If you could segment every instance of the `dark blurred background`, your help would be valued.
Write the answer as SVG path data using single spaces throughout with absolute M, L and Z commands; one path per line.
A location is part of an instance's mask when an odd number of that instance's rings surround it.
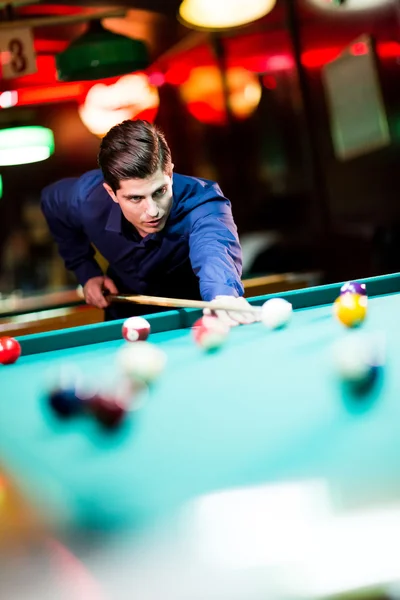
M 95 167 L 100 135 L 123 118 L 145 117 L 156 122 L 166 132 L 177 172 L 217 180 L 232 204 L 244 251 L 244 276 L 311 271 L 321 272 L 321 282 L 332 282 L 398 271 L 400 254 L 399 151 L 400 123 L 400 29 L 398 3 L 355 0 L 279 0 L 268 15 L 243 27 L 217 31 L 202 31 L 182 24 L 177 17 L 180 0 L 131 0 L 118 5 L 87 2 L 0 3 L 0 38 L 14 27 L 27 27 L 33 32 L 36 72 L 17 77 L 3 76 L 0 83 L 0 129 L 41 124 L 54 132 L 55 151 L 47 160 L 30 164 L 1 166 L 2 196 L 0 203 L 0 293 L 5 296 L 20 290 L 23 294 L 77 285 L 61 264 L 39 208 L 40 189 L 59 178 L 79 175 Z M 55 57 L 86 32 L 94 14 L 110 15 L 100 21 L 106 29 L 146 43 L 150 61 L 146 68 L 117 77 L 58 82 Z M 125 16 L 112 17 L 112 10 L 125 9 Z M 1 47 L 3 68 L 9 57 Z

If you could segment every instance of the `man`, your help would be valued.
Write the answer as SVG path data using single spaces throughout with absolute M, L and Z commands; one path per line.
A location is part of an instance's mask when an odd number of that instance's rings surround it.
M 64 179 L 45 188 L 42 194 L 42 209 L 67 269 L 72 270 L 82 286 L 85 299 L 88 304 L 105 309 L 105 320 L 120 318 L 157 311 L 154 307 L 112 303 L 107 298 L 107 293 L 132 293 L 213 301 L 216 308 L 221 304 L 246 309 L 249 303 L 242 297 L 243 287 L 241 280 L 241 251 L 229 201 L 224 196 L 216 183 L 207 180 L 174 174 L 170 150 L 163 134 L 157 127 L 145 121 L 137 120 L 123 122 L 110 130 L 102 140 L 98 157 L 99 170 L 93 170 L 78 178 Z M 254 321 L 251 313 L 235 311 L 217 311 L 218 316 L 229 325 Z M 94 256 L 94 246 L 109 263 L 108 274 L 104 275 Z

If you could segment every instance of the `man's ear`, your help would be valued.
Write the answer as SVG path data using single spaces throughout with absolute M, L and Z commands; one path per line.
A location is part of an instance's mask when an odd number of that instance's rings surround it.
M 103 186 L 104 188 L 110 196 L 112 200 L 116 203 L 118 203 L 118 200 L 114 192 L 111 187 L 107 183 L 103 183 Z

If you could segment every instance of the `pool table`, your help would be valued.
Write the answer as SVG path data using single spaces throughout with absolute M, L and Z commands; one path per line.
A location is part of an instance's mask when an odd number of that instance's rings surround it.
M 121 428 L 107 432 L 88 416 L 61 422 L 48 408 L 46 392 L 50 373 L 62 365 L 76 365 L 89 377 L 108 384 L 119 379 L 117 352 L 126 343 L 121 336 L 121 322 L 103 323 L 19 337 L 23 354 L 15 364 L 0 367 L 0 463 L 27 500 L 51 523 L 51 528 L 90 561 L 78 541 L 90 531 L 110 535 L 150 531 L 156 523 L 173 523 L 182 508 L 197 502 L 201 517 L 190 530 L 206 556 L 191 563 L 190 553 L 180 540 L 173 551 L 163 544 L 162 573 L 137 560 L 135 576 L 131 561 L 121 567 L 121 554 L 129 555 L 128 542 L 117 542 L 104 560 L 90 563 L 99 579 L 113 566 L 106 578 L 114 593 L 109 597 L 132 598 L 115 592 L 117 585 L 144 585 L 138 596 L 143 600 L 160 598 L 160 590 L 169 585 L 170 599 L 224 598 L 245 600 L 290 597 L 326 598 L 329 592 L 400 578 L 397 556 L 389 547 L 400 535 L 400 319 L 400 274 L 359 280 L 366 283 L 369 300 L 368 316 L 360 330 L 385 337 L 386 361 L 383 374 L 362 397 L 353 395 L 342 383 L 332 364 L 332 344 L 349 334 L 332 316 L 332 306 L 342 283 L 280 293 L 294 305 L 292 321 L 282 330 L 268 331 L 260 323 L 232 328 L 226 344 L 215 353 L 205 353 L 193 343 L 190 327 L 201 311 L 182 309 L 149 316 L 152 331 L 149 340 L 167 352 L 167 367 L 161 378 L 140 398 L 141 408 L 130 413 Z M 323 522 L 318 533 L 308 517 L 319 518 L 320 504 L 314 497 L 314 482 L 326 484 L 330 503 L 339 514 L 357 514 L 372 507 L 395 506 L 392 516 L 365 513 L 361 525 L 356 518 L 350 532 L 347 520 Z M 247 568 L 252 559 L 257 562 L 271 560 L 278 567 L 280 592 L 291 586 L 290 593 L 274 595 L 266 572 Z M 214 562 L 206 573 L 198 567 L 217 555 L 219 561 L 245 565 L 246 580 L 223 564 L 223 580 L 214 581 L 217 571 Z M 298 562 L 305 555 L 304 541 L 309 552 L 299 571 L 282 570 L 282 564 L 295 550 Z M 271 295 L 251 298 L 252 305 L 262 305 Z M 281 545 L 291 531 L 289 547 Z M 368 556 L 359 561 L 362 551 L 371 549 Z M 299 495 L 296 485 L 300 482 L 306 486 Z M 260 537 L 270 548 L 260 550 Z M 148 591 L 154 583 L 160 587 L 152 594 Z M 21 570 L 18 562 L 15 575 L 18 582 Z M 260 490 L 255 500 L 251 490 Z
M 347 333 L 331 314 L 341 283 L 280 293 L 293 304 L 294 312 L 290 323 L 284 330 L 268 331 L 259 323 L 233 328 L 225 345 L 219 351 L 207 354 L 194 344 L 190 328 L 201 312 L 184 309 L 149 316 L 152 331 L 149 340 L 167 352 L 167 369 L 141 400 L 142 408 L 129 414 L 124 424 L 114 432 L 105 431 L 88 416 L 61 422 L 48 408 L 46 395 L 49 371 L 63 364 L 76 365 L 89 377 L 110 381 L 118 373 L 117 352 L 125 342 L 121 335 L 121 321 L 104 323 L 20 337 L 22 356 L 14 365 L 0 367 L 0 462 L 16 479 L 30 499 L 75 527 L 118 528 L 148 522 L 168 514 L 193 497 L 214 491 L 269 482 L 322 477 L 340 486 L 349 486 L 352 503 L 396 497 L 400 492 L 400 276 L 395 274 L 365 280 L 369 297 L 369 314 L 361 329 L 386 335 L 387 359 L 383 377 L 363 398 L 355 398 L 342 386 L 332 364 L 332 344 Z M 252 305 L 261 305 L 269 296 L 251 298 Z
M 369 314 L 361 329 L 386 334 L 387 362 L 383 379 L 362 399 L 352 398 L 340 383 L 331 358 L 332 343 L 345 335 L 344 328 L 332 318 L 332 303 L 339 293 L 340 284 L 282 293 L 294 306 L 292 322 L 284 330 L 268 331 L 259 323 L 233 328 L 226 343 L 218 352 L 207 354 L 193 343 L 190 327 L 201 312 L 183 309 L 149 316 L 152 331 L 149 340 L 166 351 L 168 361 L 166 371 L 143 398 L 141 409 L 131 413 L 118 431 L 108 433 L 87 417 L 60 422 L 47 407 L 46 396 L 50 370 L 63 364 L 76 365 L 89 377 L 108 380 L 117 374 L 117 353 L 123 344 L 120 321 L 20 337 L 22 356 L 15 364 L 0 368 L 0 462 L 19 478 L 31 496 L 49 504 L 76 523 L 108 527 L 155 518 L 194 496 L 214 490 L 271 481 L 322 475 L 345 483 L 357 480 L 356 493 L 376 493 L 378 480 L 385 494 L 400 491 L 400 403 L 399 335 L 400 275 L 391 275 L 365 280 L 369 297 Z M 261 305 L 269 296 L 251 298 L 252 305 Z

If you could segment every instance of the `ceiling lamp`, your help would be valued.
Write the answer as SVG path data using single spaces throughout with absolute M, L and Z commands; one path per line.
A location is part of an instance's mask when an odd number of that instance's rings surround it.
M 217 125 L 226 125 L 226 112 L 225 101 L 220 73 L 217 66 L 207 66 L 193 67 L 189 79 L 179 87 L 180 94 L 185 103 L 190 114 L 202 123 Z M 226 72 L 230 108 L 234 117 L 239 120 L 243 120 L 249 117 L 256 109 L 260 101 L 262 92 L 258 78 L 252 73 L 241 67 L 230 67 Z
M 42 161 L 50 157 L 54 151 L 54 138 L 53 133 L 50 129 L 38 126 L 28 126 L 26 127 L 17 127 L 0 130 L 0 165 L 5 166 L 27 164 Z
M 381 10 L 386 6 L 392 5 L 391 0 L 308 0 L 307 4 L 308 4 L 320 11 L 329 12 L 338 16 L 354 12 L 376 10 Z
M 150 84 L 148 77 L 144 74 L 136 74 L 126 75 L 118 80 L 115 84 L 107 85 L 100 83 L 95 84 L 89 91 L 84 102 L 79 108 L 79 113 L 82 121 L 89 130 L 96 135 L 103 136 L 113 126 L 127 119 L 143 119 L 153 122 L 157 114 L 159 103 L 159 96 L 157 88 Z
M 71 43 L 67 49 L 56 56 L 57 75 L 59 80 L 65 82 L 92 80 L 114 77 L 145 69 L 150 64 L 146 45 L 143 41 L 116 34 L 104 28 L 98 20 L 93 20 L 86 32 Z
M 268 14 L 275 7 L 276 0 L 228 0 L 191 0 L 183 0 L 179 10 L 179 17 L 183 24 L 196 29 L 213 30 L 220 30 L 227 29 L 244 25 L 254 21 Z

